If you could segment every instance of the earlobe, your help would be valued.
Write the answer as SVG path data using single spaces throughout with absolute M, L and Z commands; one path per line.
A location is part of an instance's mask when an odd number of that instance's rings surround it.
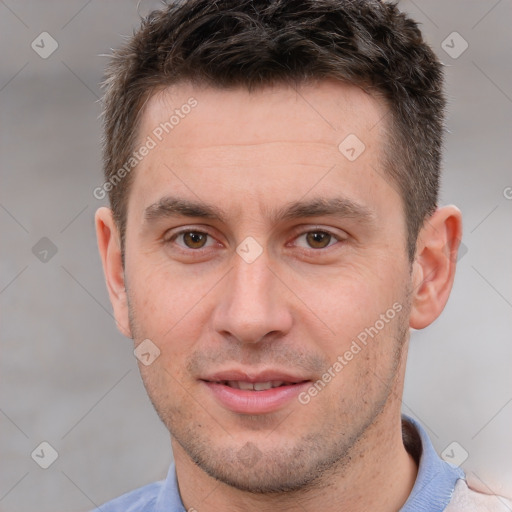
M 455 275 L 458 250 L 462 236 L 462 217 L 460 212 L 455 206 L 448 206 L 438 209 L 425 223 L 418 236 L 416 257 L 413 264 L 412 283 L 412 305 L 410 319 L 410 328 L 421 329 L 429 325 L 440 315 L 446 304 L 452 288 Z
M 121 333 L 130 338 L 132 337 L 129 325 L 128 307 L 125 283 L 124 271 L 118 230 L 110 208 L 102 207 L 97 210 L 95 217 L 96 232 L 98 247 L 103 267 L 107 288 L 114 313 L 117 326 Z

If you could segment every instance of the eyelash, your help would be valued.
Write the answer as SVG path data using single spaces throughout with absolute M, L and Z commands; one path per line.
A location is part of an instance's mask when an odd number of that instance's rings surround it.
M 329 245 L 323 248 L 301 247 L 298 248 L 304 251 L 311 251 L 315 253 L 318 253 L 326 250 L 340 242 L 344 242 L 345 239 L 326 229 L 312 229 L 300 232 L 292 239 L 294 240 L 312 233 L 322 233 L 331 236 L 336 242 L 331 244 L 329 240 Z M 164 244 L 170 244 L 176 241 L 179 236 L 189 233 L 193 233 L 205 235 L 210 238 L 216 240 L 211 234 L 206 231 L 192 229 L 188 228 L 189 229 L 184 229 L 172 234 L 172 235 L 164 240 Z M 211 246 L 194 249 L 187 247 L 184 245 L 177 244 L 180 250 L 188 253 L 192 252 L 199 253 L 208 250 Z
M 184 229 L 173 234 L 169 238 L 164 240 L 166 244 L 174 242 L 179 236 L 184 234 L 191 233 L 202 234 L 214 239 L 214 237 L 205 231 L 190 229 Z M 200 252 L 208 248 L 203 247 L 196 249 L 189 248 L 184 245 L 182 246 L 178 244 L 181 249 L 188 252 L 191 251 L 196 252 Z

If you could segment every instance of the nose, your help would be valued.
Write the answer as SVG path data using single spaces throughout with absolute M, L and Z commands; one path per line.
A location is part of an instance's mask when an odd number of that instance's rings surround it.
M 227 275 L 213 317 L 213 325 L 216 332 L 227 338 L 236 339 L 239 343 L 254 344 L 267 339 L 282 336 L 290 330 L 293 320 L 290 305 L 287 300 L 286 288 L 270 267 L 265 252 L 255 261 L 248 263 L 236 254 L 234 266 Z

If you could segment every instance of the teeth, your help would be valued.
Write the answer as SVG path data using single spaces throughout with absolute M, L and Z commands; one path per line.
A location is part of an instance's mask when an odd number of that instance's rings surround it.
M 254 383 L 254 390 L 257 391 L 261 391 L 269 389 L 273 388 L 272 387 L 272 382 L 262 382 L 260 383 Z
M 254 383 L 242 381 L 227 381 L 226 384 L 231 387 L 237 389 L 243 390 L 247 390 L 262 391 L 281 386 L 284 384 L 288 385 L 291 383 L 286 383 L 283 381 L 276 381 L 258 382 Z
M 237 382 L 238 388 L 238 389 L 245 390 L 252 390 L 254 389 L 253 384 L 249 382 L 239 381 Z

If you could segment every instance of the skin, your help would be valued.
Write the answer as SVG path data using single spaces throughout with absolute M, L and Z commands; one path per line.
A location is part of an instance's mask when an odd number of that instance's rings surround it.
M 98 241 L 110 297 L 119 329 L 138 344 L 147 337 L 160 349 L 160 355 L 150 366 L 139 365 L 143 381 L 155 408 L 170 431 L 180 491 L 185 507 L 202 511 L 363 510 L 395 511 L 407 500 L 418 470 L 402 444 L 400 408 L 410 327 L 423 329 L 437 318 L 446 304 L 454 279 L 457 248 L 461 237 L 461 213 L 453 206 L 439 208 L 425 224 L 418 238 L 416 258 L 411 266 L 407 256 L 405 218 L 401 199 L 382 168 L 386 107 L 359 88 L 332 80 L 296 89 L 282 85 L 250 93 L 242 89 L 220 90 L 181 84 L 155 94 L 146 105 L 139 133 L 140 142 L 193 95 L 199 104 L 136 166 L 128 202 L 124 269 L 117 228 L 109 208 L 100 208 L 96 215 Z M 263 414 L 243 414 L 227 409 L 211 394 L 200 377 L 235 366 L 248 371 L 283 370 L 315 383 L 360 334 L 396 304 L 401 310 L 305 405 L 293 399 L 278 410 Z M 334 198 L 360 206 L 358 210 L 280 218 L 278 213 L 292 203 Z M 215 206 L 223 216 L 217 219 L 166 214 L 158 205 L 168 196 Z M 337 147 L 351 133 L 365 143 L 364 153 L 350 162 Z M 251 264 L 243 260 L 235 249 L 249 236 L 255 239 L 263 251 Z M 172 237 L 181 229 L 188 229 L 188 235 Z M 189 231 L 208 233 L 204 238 Z

